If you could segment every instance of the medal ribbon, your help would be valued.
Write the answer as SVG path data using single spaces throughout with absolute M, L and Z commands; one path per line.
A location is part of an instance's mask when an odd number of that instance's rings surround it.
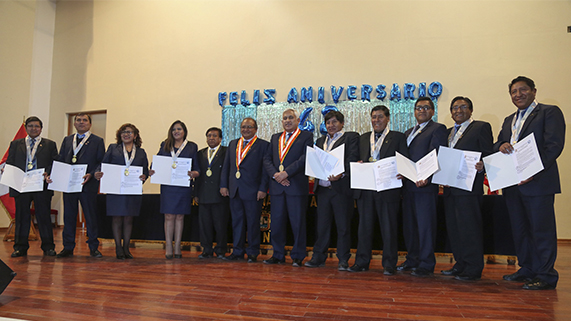
M 74 135 L 73 144 L 73 156 L 75 156 L 76 157 L 78 153 L 81 149 L 89 137 L 90 137 L 91 133 L 89 131 L 84 134 L 85 135 L 84 137 L 81 141 L 79 145 L 77 145 L 77 135 L 78 134 Z
M 134 143 L 133 145 L 130 159 L 124 144 L 122 144 L 125 162 L 127 171 L 131 164 L 134 159 L 136 152 L 136 146 Z
M 257 139 L 257 135 L 255 135 L 245 147 L 243 147 L 243 143 L 244 139 L 243 137 L 240 138 L 237 144 L 236 153 L 236 165 L 238 172 L 239 170 L 239 166 L 243 159 L 245 158 L 249 151 L 251 147 Z
M 513 118 L 512 121 L 512 127 L 511 125 L 512 130 L 511 143 L 512 145 L 516 143 L 519 139 L 519 136 L 524 123 L 529 115 L 533 110 L 536 106 L 538 104 L 534 101 L 527 109 L 523 115 L 522 117 L 517 117 L 519 113 L 519 110 Z M 517 120 L 515 119 L 518 118 Z
M 279 142 L 279 146 L 280 164 L 282 164 L 292 145 L 295 140 L 299 135 L 301 132 L 300 128 L 296 128 L 296 129 L 292 134 L 289 140 L 286 143 L 286 136 L 287 134 L 285 130 L 280 137 Z
M 472 123 L 473 119 L 471 118 L 463 123 L 462 123 L 458 130 L 457 130 L 455 134 L 453 130 L 452 130 L 448 138 L 448 143 L 449 147 L 453 148 L 458 141 L 462 136 L 464 132 L 471 123 Z
M 173 160 L 173 164 L 176 164 L 177 159 L 181 152 L 185 147 L 188 141 L 186 139 L 181 145 L 176 153 L 174 151 L 174 145 L 170 152 L 171 156 Z
M 211 165 L 211 164 L 214 158 L 217 153 L 218 150 L 220 146 L 219 144 L 212 152 L 211 155 L 208 156 L 208 166 L 210 169 Z M 210 152 L 210 148 L 209 146 L 209 150 Z
M 39 146 L 41 141 L 41 137 L 37 136 L 35 139 L 36 141 L 32 149 L 31 146 L 31 137 L 27 136 L 25 140 L 26 147 L 27 153 L 27 160 L 26 171 L 28 170 L 27 165 L 33 163 L 34 158 L 37 151 L 38 146 Z
M 378 140 L 375 143 L 375 132 L 373 131 L 370 136 L 370 156 L 374 159 L 378 159 L 380 154 L 381 147 L 384 140 L 389 131 L 390 123 L 387 123 L 387 126 L 386 126 Z

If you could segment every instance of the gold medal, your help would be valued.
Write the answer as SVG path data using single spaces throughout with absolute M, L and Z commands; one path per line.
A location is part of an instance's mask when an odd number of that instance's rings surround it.
M 279 172 L 284 171 L 284 167 L 283 164 L 280 164 L 279 167 L 279 171 L 281 171 Z
M 374 162 L 377 160 L 375 158 L 371 157 L 369 158 L 369 162 Z
M 77 162 L 77 158 L 75 154 L 74 156 L 73 156 L 71 161 L 73 162 L 71 163 L 76 163 Z
M 31 162 L 29 162 L 27 166 L 27 168 L 31 170 L 32 168 L 33 170 L 33 163 Z
M 238 179 L 239 179 L 241 175 L 240 172 L 241 171 L 237 171 L 235 175 L 237 180 Z
M 173 169 L 176 169 L 177 168 L 177 164 L 175 163 L 173 163 L 172 166 Z
M 124 174 L 126 176 L 130 175 L 129 174 L 129 169 L 127 169 L 129 168 L 125 169 Z
M 206 176 L 209 177 L 212 175 L 212 172 L 210 168 L 208 168 L 206 172 Z

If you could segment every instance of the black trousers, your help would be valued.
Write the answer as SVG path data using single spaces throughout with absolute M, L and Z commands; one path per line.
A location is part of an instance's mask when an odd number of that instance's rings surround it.
M 41 239 L 41 249 L 44 251 L 53 250 L 55 247 L 53 236 L 53 231 L 51 223 L 51 205 L 52 191 L 44 191 L 40 192 L 20 193 L 15 199 L 16 209 L 15 222 L 16 220 L 14 250 L 26 251 L 30 248 L 28 240 L 31 221 L 31 213 L 30 208 L 32 201 L 34 202 L 35 214 Z
M 99 245 L 98 235 L 97 200 L 97 193 L 89 192 L 81 192 L 79 193 L 63 193 L 64 207 L 64 227 L 62 235 L 64 249 L 73 251 L 76 245 L 75 240 L 76 234 L 77 216 L 79 211 L 78 202 L 81 202 L 81 204 L 84 214 L 88 238 L 87 242 L 90 250 L 97 250 Z
M 219 256 L 224 255 L 227 249 L 227 232 L 229 216 L 230 216 L 228 202 L 223 202 L 221 203 L 206 204 L 200 203 L 199 204 L 200 242 L 204 253 L 211 255 L 215 252 Z M 216 235 L 216 246 L 213 250 L 213 242 L 215 238 L 214 235 Z

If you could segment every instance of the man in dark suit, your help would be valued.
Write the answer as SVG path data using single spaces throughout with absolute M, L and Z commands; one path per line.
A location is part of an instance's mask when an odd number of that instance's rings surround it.
M 227 248 L 227 228 L 229 217 L 229 211 L 228 198 L 220 196 L 220 179 L 227 148 L 221 145 L 222 135 L 222 130 L 216 127 L 212 127 L 207 130 L 206 134 L 208 147 L 201 149 L 198 153 L 198 164 L 200 169 L 206 169 L 197 179 L 195 186 L 195 200 L 199 205 L 200 239 L 203 250 L 198 257 L 201 259 L 212 258 L 215 251 L 217 258 L 224 258 Z M 214 232 L 216 235 L 216 246 L 213 250 Z
M 309 187 L 308 178 L 305 174 L 305 158 L 307 146 L 313 146 L 313 134 L 307 131 L 301 131 L 298 127 L 300 120 L 295 110 L 289 108 L 283 112 L 282 119 L 283 132 L 274 134 L 271 139 L 270 147 L 264 159 L 265 170 L 270 178 L 271 212 L 271 242 L 273 249 L 273 256 L 263 262 L 267 264 L 281 264 L 285 262 L 286 225 L 289 217 L 294 237 L 294 243 L 291 253 L 294 267 L 301 267 L 303 261 L 306 256 L 306 215 Z
M 232 261 L 244 259 L 244 253 L 247 253 L 249 263 L 256 263 L 260 250 L 260 219 L 263 202 L 268 189 L 268 175 L 263 172 L 263 158 L 269 145 L 267 141 L 258 138 L 256 134 L 257 130 L 257 122 L 252 118 L 245 118 L 241 124 L 241 137 L 230 142 L 225 158 L 220 181 L 220 192 L 222 196 L 229 196 L 233 231 L 233 253 L 223 259 Z M 248 248 L 245 250 L 246 235 L 248 240 Z
M 334 217 L 337 229 L 337 256 L 339 261 L 338 266 L 338 271 L 348 271 L 348 261 L 351 255 L 350 251 L 351 241 L 350 235 L 352 215 L 354 211 L 353 193 L 350 187 L 350 179 L 349 174 L 350 162 L 356 162 L 359 158 L 359 133 L 343 131 L 344 123 L 344 115 L 338 111 L 330 111 L 325 116 L 325 122 L 328 133 L 317 140 L 316 146 L 328 152 L 340 146 L 345 144 L 344 164 L 345 172 L 335 176 L 330 176 L 326 181 L 316 179 L 314 187 L 317 198 L 317 236 L 313 251 L 312 259 L 305 263 L 305 267 L 317 267 L 324 266 L 327 256 L 327 252 L 330 242 L 331 224 Z
M 355 196 L 359 211 L 359 237 L 355 264 L 349 268 L 350 272 L 368 271 L 371 257 L 375 220 L 379 222 L 383 243 L 382 263 L 385 275 L 394 275 L 398 259 L 398 216 L 401 198 L 401 187 L 378 192 L 369 190 L 355 190 Z M 378 105 L 371 110 L 371 121 L 374 131 L 362 134 L 359 141 L 360 161 L 367 162 L 374 162 L 389 157 L 394 157 L 396 151 L 408 158 L 408 148 L 406 144 L 406 137 L 402 133 L 389 130 L 390 112 L 386 106 Z
M 432 184 L 430 178 L 419 182 L 404 181 L 403 212 L 403 230 L 407 252 L 406 261 L 396 268 L 400 271 L 413 271 L 412 276 L 424 277 L 432 275 L 435 265 L 435 257 L 434 252 L 437 230 L 437 207 L 438 185 Z M 446 145 L 446 127 L 442 124 L 431 121 L 435 111 L 433 101 L 427 97 L 421 97 L 416 101 L 414 113 L 418 124 L 414 127 L 409 129 L 405 132 L 409 149 L 410 160 L 416 162 L 434 149 L 438 150 L 439 146 Z
M 483 192 L 483 184 L 484 178 L 483 163 L 481 160 L 475 165 L 477 172 L 471 191 L 445 186 L 444 191 L 445 214 L 447 230 L 452 250 L 456 263 L 451 269 L 441 271 L 443 275 L 455 276 L 457 280 L 471 281 L 480 279 L 484 267 L 483 250 L 483 231 L 481 207 Z M 466 97 L 458 96 L 452 100 L 450 110 L 455 125 L 448 129 L 448 147 L 468 151 L 481 152 L 482 159 L 493 152 L 493 140 L 491 126 L 488 122 L 472 120 L 473 105 L 471 100 Z
M 507 154 L 513 153 L 513 144 L 533 133 L 544 169 L 540 172 L 515 186 L 503 189 L 503 193 L 511 223 L 513 236 L 520 269 L 515 273 L 502 277 L 509 281 L 524 281 L 523 289 L 536 290 L 554 289 L 558 281 L 558 272 L 554 269 L 557 253 L 557 244 L 556 225 L 554 209 L 554 195 L 561 192 L 559 174 L 556 160 L 564 149 L 565 129 L 565 122 L 563 114 L 557 106 L 538 103 L 535 99 L 536 89 L 533 80 L 520 76 L 510 82 L 509 88 L 512 102 L 519 110 L 505 118 L 498 140 L 494 146 L 494 150 Z
M 14 251 L 10 256 L 15 257 L 26 256 L 29 245 L 28 239 L 29 235 L 31 220 L 31 215 L 30 208 L 32 201 L 34 202 L 35 214 L 41 239 L 41 248 L 46 256 L 54 256 L 56 255 L 51 222 L 51 199 L 53 195 L 53 191 L 47 189 L 47 184 L 45 181 L 43 191 L 35 192 L 20 193 L 11 188 L 10 191 L 10 196 L 15 198 L 16 212 L 15 219 L 16 221 Z M 11 142 L 8 156 L 6 164 L 14 166 L 25 172 L 32 170 L 45 168 L 44 177 L 49 176 L 53 162 L 58 157 L 56 144 L 51 140 L 40 137 L 42 131 L 43 125 L 42 121 L 37 117 L 31 115 L 25 122 L 27 137 L 20 139 Z
M 99 181 L 92 178 L 97 168 L 100 164 L 105 153 L 105 148 L 103 139 L 91 133 L 91 116 L 84 113 L 78 113 L 74 119 L 74 125 L 78 133 L 65 137 L 62 143 L 58 161 L 73 165 L 87 164 L 87 171 L 83 179 L 84 179 L 82 191 L 77 193 L 63 193 L 64 211 L 63 250 L 56 256 L 59 258 L 73 256 L 75 245 L 76 227 L 78 211 L 78 202 L 80 202 L 84 213 L 88 239 L 87 243 L 89 247 L 91 256 L 98 258 L 102 257 L 101 253 L 98 249 L 99 243 L 98 239 L 97 212 L 97 195 L 99 188 Z

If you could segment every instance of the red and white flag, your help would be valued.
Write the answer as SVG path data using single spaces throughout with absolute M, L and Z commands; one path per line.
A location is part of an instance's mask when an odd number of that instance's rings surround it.
M 0 199 L 2 203 L 12 219 L 15 218 L 15 203 L 13 198 L 9 197 L 9 187 L 4 185 L 0 184 Z M 14 140 L 25 138 L 27 135 L 24 124 L 22 124 L 13 139 Z M 9 148 L 8 148 L 0 161 L 0 169 L 4 168 L 9 152 Z

